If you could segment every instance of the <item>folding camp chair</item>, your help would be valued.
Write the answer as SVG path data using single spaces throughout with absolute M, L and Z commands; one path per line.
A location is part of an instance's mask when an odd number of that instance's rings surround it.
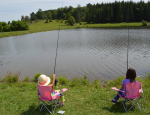
M 60 98 L 60 93 L 56 93 L 52 96 L 51 94 L 53 93 L 50 86 L 42 86 L 38 85 L 37 87 L 38 89 L 38 93 L 39 107 L 39 111 L 41 112 L 44 106 L 49 112 L 50 113 L 54 113 L 56 106 L 60 104 L 56 104 L 58 103 L 58 99 Z M 50 105 L 51 105 L 51 109 L 53 110 L 50 111 L 47 106 Z M 40 104 L 41 102 L 42 104 L 43 105 Z
M 126 93 L 125 97 L 122 97 L 118 92 L 118 94 L 121 99 L 122 104 L 120 105 L 124 105 L 123 106 L 126 112 L 130 110 L 134 105 L 141 110 L 142 110 L 142 94 L 143 92 L 142 87 L 142 83 L 140 82 L 134 82 L 132 83 L 126 83 L 126 91 L 124 91 L 120 90 L 115 87 L 112 87 L 111 89 L 119 91 Z M 128 110 L 127 105 L 128 101 L 131 105 L 132 103 L 132 105 Z M 138 101 L 141 100 L 141 106 L 140 108 Z M 126 100 L 123 100 L 124 99 Z

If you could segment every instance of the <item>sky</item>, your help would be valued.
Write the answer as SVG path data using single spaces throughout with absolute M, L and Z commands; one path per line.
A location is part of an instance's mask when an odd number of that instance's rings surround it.
M 88 3 L 92 4 L 101 3 L 103 2 L 104 3 L 114 2 L 115 0 L 4 0 L 0 0 L 0 22 L 2 22 L 3 21 L 8 23 L 9 20 L 11 22 L 13 20 L 18 21 L 16 20 L 21 20 L 21 16 L 30 16 L 30 13 L 34 12 L 35 13 L 39 10 L 37 9 L 42 9 L 42 11 L 53 9 L 55 9 L 67 6 L 67 7 L 71 6 L 75 8 L 79 5 L 82 7 L 87 5 Z M 137 2 L 142 1 L 140 0 L 132 0 L 133 2 Z M 150 0 L 141 0 L 143 1 L 146 3 Z M 125 1 L 131 1 L 129 0 L 123 0 Z M 121 0 L 116 0 L 117 1 L 123 1 Z

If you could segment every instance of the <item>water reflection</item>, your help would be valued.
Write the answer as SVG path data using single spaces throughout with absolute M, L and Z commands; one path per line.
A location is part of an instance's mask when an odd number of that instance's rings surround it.
M 69 30 L 61 30 L 59 34 L 59 42 L 57 62 L 56 69 L 56 76 L 63 75 L 70 79 L 74 77 L 83 77 L 85 74 L 90 80 L 99 79 L 113 79 L 121 75 L 125 75 L 127 67 L 126 60 L 127 62 L 127 53 L 128 29 L 73 29 Z M 51 31 L 49 32 L 44 32 L 12 37 L 2 38 L 0 40 L 0 76 L 6 76 L 7 72 L 12 70 L 17 71 L 21 71 L 21 78 L 28 76 L 32 78 L 37 72 L 40 72 L 49 75 L 53 74 L 54 68 L 54 64 L 56 52 L 56 44 L 58 36 L 58 31 Z M 148 71 L 150 74 L 150 50 L 149 52 L 150 44 L 149 29 L 129 29 L 129 67 L 135 68 L 137 72 L 137 75 L 144 76 Z

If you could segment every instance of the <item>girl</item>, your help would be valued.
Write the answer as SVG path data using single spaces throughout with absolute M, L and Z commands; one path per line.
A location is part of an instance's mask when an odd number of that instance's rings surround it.
M 125 84 L 128 83 L 137 82 L 135 80 L 136 76 L 136 72 L 133 68 L 129 68 L 127 71 L 125 79 L 122 81 L 121 89 L 119 90 L 126 91 Z M 116 96 L 115 95 L 114 99 L 110 100 L 113 102 L 111 103 L 116 103 L 116 102 L 119 98 L 119 97 L 118 93 L 119 93 L 123 98 L 126 94 L 120 91 L 119 91 Z
M 47 86 L 51 86 L 53 92 L 54 90 L 53 89 L 55 82 L 55 74 L 53 74 L 53 80 L 51 84 L 50 83 L 51 80 L 49 79 L 51 78 L 43 74 L 41 74 L 38 79 L 38 85 Z M 61 101 L 61 103 L 59 100 L 59 104 L 60 106 L 64 105 L 64 95 L 63 95 L 60 97 Z M 61 90 L 56 90 L 58 92 Z M 52 93 L 52 95 L 53 95 L 53 94 Z

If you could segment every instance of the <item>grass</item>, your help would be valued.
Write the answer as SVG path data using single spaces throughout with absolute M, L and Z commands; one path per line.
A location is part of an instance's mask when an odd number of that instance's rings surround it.
M 96 80 L 92 83 L 90 83 L 88 79 L 84 76 L 84 78 L 75 78 L 71 81 L 67 80 L 64 76 L 57 77 L 58 81 L 57 86 L 54 87 L 54 89 L 59 89 L 66 88 L 69 90 L 65 92 L 65 105 L 62 107 L 57 107 L 55 111 L 54 115 L 56 115 L 59 110 L 61 110 L 65 111 L 65 115 L 97 115 L 101 114 L 106 115 L 122 114 L 135 115 L 142 115 L 140 114 L 146 115 L 150 114 L 150 95 L 150 74 L 149 74 L 142 79 L 137 77 L 137 81 L 141 81 L 144 92 L 143 95 L 143 107 L 142 111 L 141 111 L 135 107 L 132 109 L 127 113 L 125 113 L 124 108 L 119 106 L 121 105 L 120 99 L 115 105 L 110 102 L 112 98 L 116 95 L 117 91 L 111 90 L 111 87 L 115 86 L 119 89 L 121 82 L 124 78 L 123 77 L 119 77 L 116 79 L 108 81 L 102 81 Z M 12 115 L 47 115 L 49 114 L 47 110 L 45 108 L 40 114 L 38 106 L 37 91 L 37 83 L 35 82 L 29 82 L 25 81 L 27 82 L 18 82 L 14 83 L 2 82 L 0 84 L 0 115 L 7 115 L 5 114 Z
M 107 28 L 122 27 L 139 27 L 143 28 L 142 23 L 143 22 L 124 23 L 126 22 L 120 23 L 112 23 L 96 24 L 86 24 L 86 22 L 82 22 L 81 25 L 78 23 L 77 23 L 73 26 L 68 26 L 63 23 L 63 24 L 58 22 L 55 20 L 51 21 L 53 22 L 45 23 L 45 20 L 40 20 L 39 22 L 30 24 L 29 26 L 29 30 L 21 31 L 4 32 L 0 32 L 0 38 L 5 37 L 14 36 L 28 34 L 39 32 L 49 31 L 63 29 L 69 29 L 84 28 Z M 149 28 L 150 26 L 150 22 L 147 22 L 147 26 L 145 27 L 144 25 L 144 28 Z M 60 24 L 60 28 L 59 26 Z

